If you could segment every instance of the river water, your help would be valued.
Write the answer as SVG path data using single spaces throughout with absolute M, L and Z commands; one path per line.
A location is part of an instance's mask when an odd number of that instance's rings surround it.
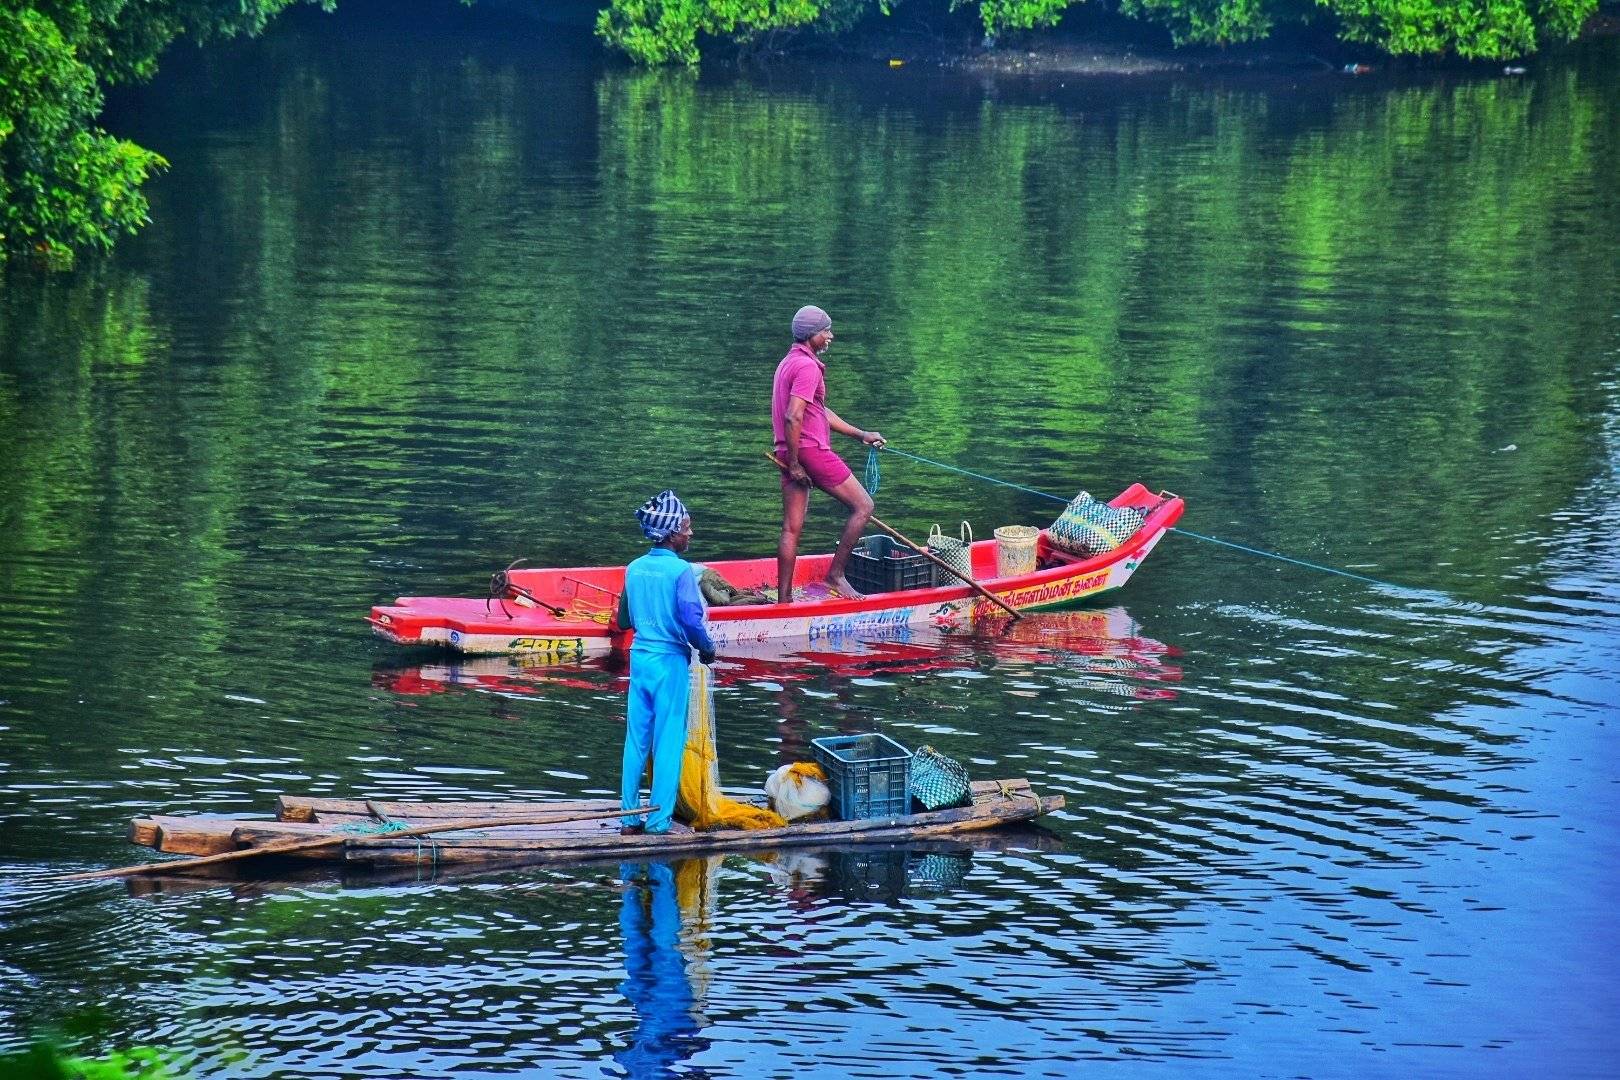
M 1599 1076 L 1615 1056 L 1620 554 L 1613 509 L 1620 492 L 1620 48 L 1602 40 L 1518 77 L 1284 75 L 983 83 L 906 66 L 644 74 L 601 62 L 569 31 L 491 33 L 455 17 L 423 29 L 354 16 L 285 22 L 259 42 L 172 54 L 156 84 L 116 99 L 108 122 L 174 163 L 152 189 L 152 225 L 104 263 L 41 283 L 13 274 L 0 301 L 0 879 L 0 1050 L 65 1027 L 94 1050 L 159 1046 L 195 1076 L 1136 1076 Z M 750 789 L 817 735 L 876 730 L 1068 798 L 1050 825 L 973 846 L 489 872 L 64 885 L 55 873 L 141 861 L 124 824 L 149 812 L 265 813 L 278 792 L 413 797 L 606 794 L 616 786 L 624 687 L 615 671 L 409 655 L 368 637 L 366 607 L 402 593 L 473 593 L 518 555 L 544 565 L 625 561 L 641 550 L 631 511 L 661 486 L 680 489 L 695 515 L 697 559 L 768 553 L 777 527 L 776 481 L 762 461 L 768 384 L 794 308 L 812 300 L 832 311 L 831 404 L 904 449 L 1047 492 L 1111 494 L 1137 479 L 1187 498 L 1186 529 L 1391 582 L 1372 586 L 1173 535 L 1103 604 L 969 637 L 884 642 L 853 656 L 731 658 L 718 669 L 723 780 Z M 1053 503 L 886 457 L 878 513 L 907 531 L 1050 521 Z M 838 521 L 816 502 L 806 545 L 825 548 Z

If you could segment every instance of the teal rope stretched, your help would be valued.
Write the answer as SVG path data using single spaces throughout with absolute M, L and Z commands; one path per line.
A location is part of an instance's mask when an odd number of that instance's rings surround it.
M 1417 592 L 1411 588 L 1352 572 L 1311 562 L 1208 536 L 1178 527 L 1171 527 L 1169 531 L 1176 532 L 1197 539 L 1268 558 L 1309 568 L 1388 588 Z M 1066 504 L 1070 501 L 1063 497 L 975 472 L 908 452 L 886 445 L 883 449 L 903 457 L 963 475 Z M 874 477 L 876 452 L 872 447 L 868 461 L 868 477 Z M 875 494 L 875 481 L 867 489 Z
M 1067 503 L 1069 499 L 961 468 L 918 455 L 896 449 L 891 445 L 885 445 L 883 449 L 907 458 L 988 482 L 1060 502 Z

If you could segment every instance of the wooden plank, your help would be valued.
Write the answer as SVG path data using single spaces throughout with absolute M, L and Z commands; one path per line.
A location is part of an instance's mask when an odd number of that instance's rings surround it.
M 242 823 L 242 819 L 200 815 L 196 816 L 154 816 L 149 819 L 157 834 L 150 845 L 163 852 L 192 855 L 208 855 L 233 850 L 238 846 L 232 838 L 233 830 Z
M 519 842 L 531 846 L 559 841 L 590 839 L 605 835 L 618 838 L 619 820 L 615 817 L 599 821 L 550 823 L 535 825 L 518 825 L 440 833 L 420 840 L 402 840 L 398 842 L 424 848 L 431 842 L 443 842 L 443 838 L 453 838 L 459 841 L 479 838 Z M 258 847 L 288 840 L 335 835 L 335 828 L 326 823 L 278 822 L 238 822 L 234 835 L 237 847 Z M 336 845 L 328 848 L 316 849 L 298 857 L 304 858 L 342 859 L 344 847 Z M 354 838 L 376 843 L 388 839 L 387 834 L 356 834 Z M 680 832 L 691 832 L 687 826 L 677 824 L 673 827 Z
M 392 819 L 426 821 L 441 818 L 499 817 L 504 815 L 525 816 L 540 812 L 590 812 L 616 808 L 617 802 L 613 799 L 469 801 L 392 801 L 314 797 L 282 794 L 277 801 L 277 820 L 292 822 L 374 820 L 368 804 Z M 1009 791 L 1029 791 L 1031 786 L 1027 779 L 972 781 L 971 790 L 975 797 L 998 793 L 1004 788 Z M 749 799 L 750 793 L 728 790 L 728 795 L 763 802 L 757 795 Z
M 1003 780 L 983 780 L 970 782 L 970 791 L 975 798 L 980 796 L 998 794 L 1004 789 L 1009 793 L 1026 792 L 1032 790 L 1028 779 L 1018 778 Z
M 129 837 L 132 841 L 164 852 L 191 855 L 209 855 L 234 850 L 242 845 L 233 836 L 240 826 L 255 824 L 247 819 L 209 815 L 158 816 L 132 820 Z M 312 831 L 312 835 L 322 835 L 327 828 L 317 824 L 294 825 L 282 822 L 284 827 Z M 261 822 L 267 825 L 277 823 Z
M 900 817 L 847 822 L 824 822 L 755 831 L 722 831 L 660 836 L 622 836 L 612 833 L 595 837 L 577 836 L 541 841 L 519 839 L 436 837 L 434 843 L 377 839 L 348 849 L 344 856 L 348 861 L 375 863 L 434 862 L 552 861 L 613 854 L 628 857 L 660 857 L 664 855 L 837 843 L 887 842 L 936 837 L 981 830 L 1030 819 L 1064 806 L 1063 796 L 987 800 L 970 807 Z
M 617 809 L 618 799 L 558 800 L 547 799 L 488 801 L 395 801 L 309 797 L 283 794 L 277 798 L 276 820 L 295 822 L 325 821 L 327 813 L 345 819 L 374 819 L 368 807 L 368 802 L 390 819 L 407 819 L 424 822 L 436 819 L 483 818 L 506 816 L 533 816 L 536 812 L 585 813 Z
M 55 880 L 66 881 L 104 880 L 154 872 L 168 874 L 271 854 L 292 855 L 330 846 L 364 845 L 373 837 L 353 837 L 322 827 L 314 838 L 285 840 L 256 848 L 241 848 L 185 860 L 149 863 L 58 876 Z M 528 824 L 551 823 L 557 820 L 554 813 L 532 819 L 512 819 L 452 820 L 402 828 L 391 835 L 400 839 L 433 833 L 481 829 L 508 824 Z M 597 818 L 618 818 L 623 815 L 652 813 L 656 808 L 645 806 L 625 811 L 614 809 L 568 819 Z

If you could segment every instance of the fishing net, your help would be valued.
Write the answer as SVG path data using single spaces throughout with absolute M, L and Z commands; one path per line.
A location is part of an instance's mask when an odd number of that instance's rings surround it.
M 707 666 L 695 661 L 692 665 L 692 684 L 688 707 L 687 738 L 677 798 L 677 816 L 696 830 L 729 829 L 758 830 L 785 826 L 785 820 L 772 811 L 728 798 L 720 790 L 715 734 L 712 676 Z
M 1115 550 L 1141 528 L 1148 513 L 1143 507 L 1114 507 L 1095 499 L 1083 490 L 1070 502 L 1048 531 L 1048 538 L 1052 546 L 1073 555 L 1094 556 Z

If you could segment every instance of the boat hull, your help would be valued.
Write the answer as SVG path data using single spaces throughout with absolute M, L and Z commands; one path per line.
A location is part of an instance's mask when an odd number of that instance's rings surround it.
M 443 648 L 466 654 L 519 654 L 530 660 L 570 663 L 627 649 L 631 636 L 616 629 L 610 620 L 624 576 L 622 566 L 513 571 L 511 580 L 546 607 L 511 599 L 487 600 L 445 597 L 405 597 L 373 608 L 369 620 L 375 634 L 394 644 Z M 708 611 L 708 630 L 720 650 L 772 641 L 794 641 L 832 646 L 877 636 L 902 639 L 912 629 L 962 630 L 983 619 L 1005 617 L 1004 610 L 955 579 L 933 588 L 874 594 L 858 599 L 832 598 L 783 604 L 715 607 Z M 1115 506 L 1143 506 L 1150 511 L 1142 528 L 1117 550 L 1089 559 L 1072 559 L 1052 550 L 1043 532 L 1038 550 L 1049 565 L 1025 575 L 997 577 L 995 541 L 979 541 L 971 550 L 975 581 L 1019 612 L 1070 606 L 1123 587 L 1184 511 L 1181 498 L 1153 493 L 1138 483 L 1110 502 Z M 739 589 L 774 586 L 775 559 L 707 563 Z M 824 577 L 830 555 L 800 559 L 795 582 L 806 586 Z

